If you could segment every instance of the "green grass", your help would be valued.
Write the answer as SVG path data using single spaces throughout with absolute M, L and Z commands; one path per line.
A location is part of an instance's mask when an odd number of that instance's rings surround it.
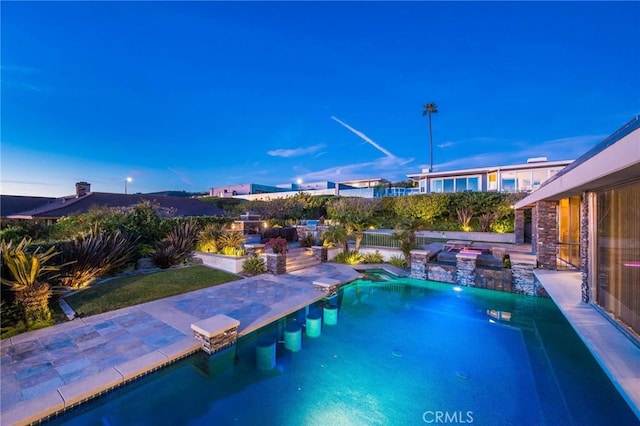
M 153 274 L 124 277 L 111 280 L 91 287 L 64 298 L 68 304 L 81 316 L 88 316 L 159 299 L 213 286 L 224 283 L 237 280 L 241 278 L 229 273 L 202 266 L 193 266 L 152 273 Z

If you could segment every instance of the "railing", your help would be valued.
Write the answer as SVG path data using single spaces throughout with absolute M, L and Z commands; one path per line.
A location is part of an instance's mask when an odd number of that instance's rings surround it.
M 399 248 L 400 242 L 393 237 L 394 233 L 368 232 L 364 232 L 362 243 L 362 245 L 384 247 L 395 248 Z M 416 241 L 419 246 L 425 245 L 431 242 L 433 240 L 428 238 L 420 236 L 417 236 Z

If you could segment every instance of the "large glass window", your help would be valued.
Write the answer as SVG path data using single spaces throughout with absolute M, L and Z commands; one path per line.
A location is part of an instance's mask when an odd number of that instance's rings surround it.
M 578 196 L 574 197 L 561 199 L 559 205 L 559 258 L 568 265 L 578 268 L 581 264 L 580 253 L 580 216 L 581 198 Z
M 502 172 L 501 179 L 501 190 L 505 192 L 516 192 L 516 173 L 511 171 L 507 172 Z
M 633 329 L 636 333 L 640 333 L 640 181 L 626 185 L 598 192 L 597 197 L 596 220 L 594 224 L 596 236 L 595 276 L 591 278 L 595 288 L 595 302 L 620 321 Z
M 467 190 L 470 191 L 480 191 L 479 178 L 477 177 L 469 177 L 467 181 Z
M 547 178 L 548 174 L 548 172 L 545 168 L 545 170 L 534 170 L 533 173 L 533 186 L 532 184 L 533 189 L 537 189 Z
M 527 192 L 533 190 L 532 183 L 532 173 L 529 169 L 529 171 L 520 171 L 516 173 L 516 177 L 518 185 L 518 191 L 523 192 Z
M 445 179 L 443 180 L 444 192 L 447 193 L 455 192 L 454 181 L 454 179 L 450 178 L 452 179 Z
M 443 183 L 442 179 L 433 179 L 435 180 L 431 180 L 431 192 L 436 193 L 442 193 L 443 191 Z

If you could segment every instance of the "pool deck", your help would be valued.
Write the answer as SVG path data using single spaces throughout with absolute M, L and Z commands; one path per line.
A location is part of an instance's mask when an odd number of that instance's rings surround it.
M 535 270 L 535 274 L 551 297 L 564 315 L 636 415 L 640 420 L 640 349 L 615 326 L 611 321 L 606 318 L 591 305 L 581 302 L 581 274 L 577 272 L 540 270 Z
M 282 275 L 261 275 L 85 318 L 77 318 L 72 321 L 5 339 L 0 342 L 0 424 L 5 425 L 21 425 L 38 421 L 159 368 L 198 350 L 200 345 L 193 336 L 191 324 L 218 314 L 223 314 L 240 321 L 239 336 L 244 335 L 322 298 L 327 294 L 314 289 L 313 281 L 322 278 L 331 278 L 347 284 L 361 275 L 350 266 L 326 263 L 317 266 Z

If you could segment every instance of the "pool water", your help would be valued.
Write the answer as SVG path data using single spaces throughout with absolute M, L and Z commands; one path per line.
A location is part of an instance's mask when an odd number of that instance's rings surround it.
M 210 357 L 200 352 L 54 419 L 53 424 L 78 425 L 259 425 L 393 425 L 430 424 L 521 425 L 634 425 L 638 420 L 551 300 L 403 278 L 394 280 L 382 274 L 373 274 L 342 288 L 336 297 L 308 307 L 311 312 L 320 311 L 326 302 L 340 307 L 337 325 L 323 325 L 320 338 L 302 337 L 302 350 L 293 353 L 283 347 L 283 331 L 287 322 L 305 323 L 305 309 L 241 339 L 236 346 Z M 276 367 L 265 372 L 256 368 L 256 343 L 271 337 L 277 341 Z

